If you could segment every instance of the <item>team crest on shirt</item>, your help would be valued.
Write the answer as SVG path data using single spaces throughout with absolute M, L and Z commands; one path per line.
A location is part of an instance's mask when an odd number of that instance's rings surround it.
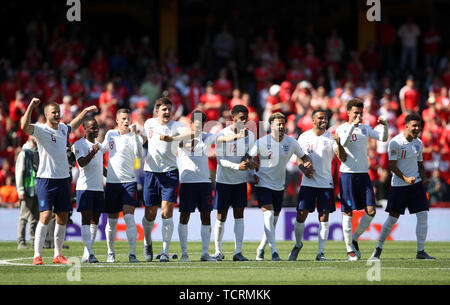
M 283 145 L 283 148 L 284 152 L 288 152 L 289 150 L 289 145 Z
M 65 135 L 66 137 L 66 131 L 65 130 L 61 130 L 61 131 L 64 137 Z
M 367 134 L 367 130 L 364 128 L 362 128 L 361 131 L 364 136 L 368 135 Z
M 391 150 L 391 155 L 393 156 L 397 154 L 396 150 Z

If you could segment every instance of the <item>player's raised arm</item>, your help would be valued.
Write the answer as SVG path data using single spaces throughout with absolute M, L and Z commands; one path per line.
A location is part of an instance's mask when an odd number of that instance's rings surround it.
M 142 159 L 143 155 L 143 148 L 142 143 L 143 145 L 141 138 L 137 132 L 135 123 L 130 126 L 131 133 L 133 134 L 134 142 L 134 152 L 136 157 L 140 159 Z
M 30 102 L 27 109 L 22 117 L 20 121 L 21 127 L 24 132 L 30 135 L 34 134 L 34 127 L 31 123 L 30 121 L 31 119 L 31 115 L 34 109 L 35 108 L 39 105 L 41 101 L 37 98 L 35 96 Z
M 238 133 L 226 135 L 222 135 L 218 137 L 217 136 L 216 143 L 231 142 L 241 138 L 245 138 L 248 134 L 248 130 L 244 128 L 245 129 L 241 129 Z
M 336 134 L 332 134 L 332 138 L 333 137 L 335 141 L 337 146 L 335 147 L 334 151 L 336 155 L 341 162 L 345 162 L 347 158 L 347 154 L 344 148 L 341 144 L 339 136 L 335 133 Z
M 377 123 L 383 125 L 383 132 L 381 133 L 376 130 L 369 128 L 369 137 L 379 141 L 386 142 L 388 139 L 388 125 L 386 121 L 383 118 L 379 117 L 377 121 Z
M 69 124 L 71 127 L 73 132 L 74 131 L 81 125 L 81 124 L 86 115 L 90 113 L 97 112 L 98 110 L 96 106 L 94 105 L 87 107 L 80 112 Z

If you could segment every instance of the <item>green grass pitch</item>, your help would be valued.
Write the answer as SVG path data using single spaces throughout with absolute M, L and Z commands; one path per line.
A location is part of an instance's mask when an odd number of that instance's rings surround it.
M 426 242 L 426 251 L 437 259 L 433 261 L 416 260 L 416 243 L 396 241 L 385 243 L 379 266 L 379 273 L 376 272 L 377 265 L 367 263 L 376 243 L 372 241 L 360 241 L 362 259 L 353 263 L 347 260 L 343 241 L 331 241 L 327 243 L 325 256 L 330 260 L 326 262 L 316 262 L 317 242 L 305 241 L 297 262 L 288 261 L 288 256 L 294 242 L 278 242 L 277 245 L 282 262 L 271 262 L 270 250 L 266 247 L 266 261 L 255 261 L 256 242 L 245 242 L 243 254 L 249 258 L 249 262 L 232 262 L 234 243 L 226 242 L 223 247 L 225 260 L 221 262 L 200 262 L 201 242 L 192 242 L 188 244 L 190 263 L 181 263 L 176 260 L 166 263 L 155 261 L 148 263 L 144 261 L 142 241 L 137 244 L 137 258 L 142 262 L 133 264 L 128 263 L 128 242 L 116 241 L 116 258 L 119 262 L 112 264 L 104 263 L 106 259 L 106 241 L 97 241 L 94 246 L 94 252 L 101 263 L 64 266 L 51 264 L 53 249 L 43 249 L 44 266 L 31 266 L 33 249 L 17 250 L 17 244 L 13 242 L 0 242 L 0 285 L 32 285 L 36 284 L 51 285 L 95 285 L 99 284 L 106 285 L 128 284 L 139 285 L 268 285 L 362 285 L 366 284 L 387 285 L 446 285 L 450 284 L 450 242 Z M 70 248 L 62 251 L 66 258 L 80 258 L 83 250 L 82 242 L 67 242 Z M 179 243 L 173 241 L 170 252 L 180 254 Z M 154 241 L 154 252 L 158 253 L 161 248 L 161 242 Z M 367 274 L 374 276 L 379 275 L 379 281 L 369 281 Z M 210 253 L 215 246 L 211 242 Z

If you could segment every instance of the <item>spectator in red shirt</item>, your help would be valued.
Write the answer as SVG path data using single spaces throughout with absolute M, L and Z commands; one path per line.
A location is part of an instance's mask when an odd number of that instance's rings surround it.
M 409 76 L 406 81 L 406 86 L 402 87 L 399 93 L 400 107 L 403 114 L 407 111 L 414 112 L 418 112 L 420 108 L 419 101 L 420 103 L 420 94 L 418 90 L 414 88 L 414 78 L 411 76 Z
M 6 158 L 5 157 L 2 161 L 0 172 L 0 186 L 5 185 L 7 177 L 9 177 L 13 175 L 13 173 L 11 170 L 11 165 L 10 161 Z
M 3 82 L 1 86 L 0 87 L 0 93 L 3 101 L 8 102 L 12 100 L 14 100 L 16 91 L 18 90 L 18 86 L 15 80 L 15 77 L 13 72 L 8 72 L 7 80 Z
M 315 56 L 315 50 L 313 45 L 311 44 L 307 44 L 306 47 L 307 54 L 304 61 L 305 61 L 306 67 L 308 67 L 311 72 L 311 77 L 312 79 L 316 78 L 319 73 L 321 69 L 322 64 L 319 58 Z
M 298 38 L 294 38 L 292 41 L 292 43 L 289 47 L 287 52 L 286 57 L 288 61 L 291 61 L 295 58 L 301 60 L 303 60 L 305 57 L 305 53 L 304 49 L 300 44 L 300 42 Z
M 82 82 L 81 81 L 81 75 L 79 74 L 75 74 L 74 81 L 69 85 L 68 89 L 68 93 L 72 96 L 73 101 L 73 104 L 78 104 L 79 106 L 83 106 L 79 104 L 79 99 L 82 98 L 83 100 L 86 94 L 86 88 Z
M 370 74 L 370 78 L 375 80 L 376 78 L 377 72 L 380 68 L 380 59 L 378 53 L 375 48 L 375 44 L 373 42 L 369 42 L 367 48 L 363 53 L 361 56 L 361 61 L 365 71 L 366 71 Z
M 291 63 L 291 69 L 289 69 L 286 75 L 286 80 L 292 82 L 290 83 L 294 86 L 298 83 L 304 80 L 308 79 L 311 74 L 311 72 L 307 73 L 305 70 L 303 63 L 299 60 L 297 59 L 293 59 Z
M 215 80 L 213 84 L 214 90 L 215 92 L 221 96 L 222 103 L 224 104 L 228 103 L 228 100 L 231 95 L 232 89 L 233 89 L 231 81 L 227 79 L 227 72 L 226 68 L 221 68 L 219 72 L 219 78 Z
M 261 66 L 257 67 L 254 71 L 254 76 L 256 80 L 256 87 L 258 92 L 259 92 L 264 89 L 265 86 L 267 81 L 272 80 L 273 76 L 272 77 L 272 72 L 270 68 L 270 61 L 267 59 L 263 59 L 262 62 Z
M 189 106 L 188 112 L 191 112 L 196 108 L 200 101 L 200 98 L 203 93 L 203 88 L 202 88 L 200 79 L 196 78 L 194 78 L 189 88 L 189 91 L 187 96 L 188 102 L 188 108 Z
M 49 74 L 48 79 L 45 83 L 44 88 L 44 98 L 46 102 L 53 102 L 60 103 L 62 98 L 62 88 L 61 84 L 57 81 L 55 73 L 52 70 Z
M 199 105 L 199 109 L 205 112 L 208 121 L 214 120 L 215 121 L 219 120 L 220 116 L 220 109 L 222 106 L 221 96 L 215 93 L 213 85 L 211 82 L 208 82 L 206 88 L 205 92 L 200 96 Z
M 114 89 L 114 83 L 112 82 L 108 82 L 105 87 L 105 91 L 101 93 L 100 97 L 99 98 L 99 105 L 102 115 L 110 116 L 114 116 L 117 110 L 118 98 L 118 97 Z
M 94 78 L 97 77 L 103 82 L 106 78 L 109 68 L 107 60 L 104 55 L 102 49 L 99 49 L 96 53 L 95 57 L 94 58 L 91 62 L 89 66 L 89 67 L 91 74 Z
M 16 96 L 15 100 L 10 101 L 9 108 L 9 116 L 14 122 L 18 122 L 27 109 L 27 105 L 25 101 L 24 102 L 24 97 L 21 91 L 17 90 L 19 91 L 16 91 Z

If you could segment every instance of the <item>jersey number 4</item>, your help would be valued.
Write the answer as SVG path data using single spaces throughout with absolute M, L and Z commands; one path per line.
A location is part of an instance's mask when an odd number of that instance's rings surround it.
M 52 133 L 51 138 L 51 142 L 52 140 L 55 144 L 56 143 L 56 139 L 54 135 Z

